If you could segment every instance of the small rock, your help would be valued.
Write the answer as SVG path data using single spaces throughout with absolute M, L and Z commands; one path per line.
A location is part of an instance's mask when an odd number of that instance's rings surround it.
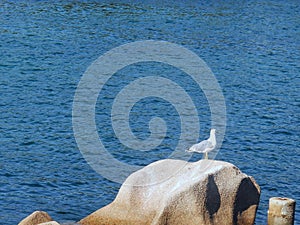
M 41 223 L 52 221 L 53 221 L 49 214 L 43 211 L 36 211 L 21 221 L 18 225 L 37 225 Z

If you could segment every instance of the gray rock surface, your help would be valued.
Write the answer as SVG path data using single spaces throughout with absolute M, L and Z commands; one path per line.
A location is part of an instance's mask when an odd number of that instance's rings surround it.
M 39 225 L 60 225 L 58 222 L 54 221 L 49 221 L 51 222 L 46 222 L 38 224 Z

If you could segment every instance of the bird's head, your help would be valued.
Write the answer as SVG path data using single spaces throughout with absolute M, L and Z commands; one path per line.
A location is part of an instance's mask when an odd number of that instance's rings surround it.
M 184 151 L 186 152 L 193 152 L 192 149 L 193 148 L 189 148 Z
M 215 134 L 216 133 L 216 129 L 211 129 L 210 134 Z

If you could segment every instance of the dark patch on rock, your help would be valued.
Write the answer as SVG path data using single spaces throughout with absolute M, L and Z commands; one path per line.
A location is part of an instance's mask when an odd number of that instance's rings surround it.
M 238 215 L 240 215 L 243 211 L 247 210 L 250 206 L 254 205 L 258 205 L 259 203 L 260 194 L 257 188 L 249 177 L 247 177 L 242 180 L 240 184 L 235 198 L 233 212 L 233 219 L 234 225 L 237 225 L 238 221 Z
M 210 219 L 212 219 L 214 214 L 219 210 L 221 202 L 220 198 L 220 194 L 217 186 L 214 180 L 214 179 L 213 175 L 209 175 L 208 178 L 208 180 L 206 192 L 205 205 L 206 209 L 208 212 L 210 216 Z

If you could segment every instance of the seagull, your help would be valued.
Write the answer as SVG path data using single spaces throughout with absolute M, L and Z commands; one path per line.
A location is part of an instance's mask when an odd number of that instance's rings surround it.
M 215 129 L 211 129 L 210 131 L 210 135 L 209 139 L 201 141 L 200 143 L 195 144 L 189 148 L 186 152 L 192 152 L 205 153 L 205 159 L 208 159 L 208 152 L 212 151 L 216 146 L 216 137 L 215 133 L 216 131 Z

